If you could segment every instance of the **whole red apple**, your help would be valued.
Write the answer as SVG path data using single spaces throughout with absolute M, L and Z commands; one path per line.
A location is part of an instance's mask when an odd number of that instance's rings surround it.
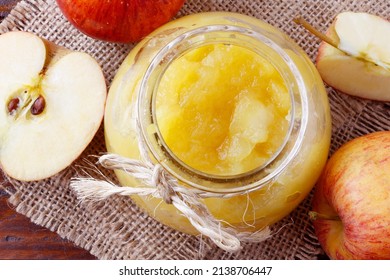
M 369 134 L 352 140 L 341 147 L 329 160 L 317 184 L 313 200 L 313 212 L 311 212 L 314 223 L 315 231 L 321 245 L 331 259 L 390 259 L 390 131 Z
M 94 38 L 108 41 L 126 43 L 138 41 L 158 27 L 167 22 L 177 13 L 182 6 L 185 0 L 57 0 L 58 5 L 65 16 L 74 26 L 87 35 Z

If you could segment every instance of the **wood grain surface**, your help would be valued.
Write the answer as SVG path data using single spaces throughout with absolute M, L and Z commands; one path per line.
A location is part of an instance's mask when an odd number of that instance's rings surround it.
M 48 259 L 63 260 L 96 259 L 89 252 L 76 246 L 68 240 L 63 239 L 55 233 L 49 230 L 34 224 L 26 217 L 17 213 L 7 201 L 8 195 L 2 190 L 0 190 L 0 259 L 25 260 L 37 259 L 39 260 Z
M 12 8 L 16 5 L 19 0 L 0 0 L 0 21 L 7 15 Z
M 89 252 L 83 249 L 79 248 L 69 241 L 62 238 L 54 232 L 34 224 L 26 217 L 17 213 L 7 201 L 8 197 L 7 193 L 0 188 L 0 259 L 3 260 L 26 260 L 36 259 L 40 260 L 47 259 L 75 260 L 96 259 Z M 14 7 L 18 0 L 0 0 L 0 23 L 13 7 Z M 0 182 L 3 182 L 2 178 L 0 174 Z

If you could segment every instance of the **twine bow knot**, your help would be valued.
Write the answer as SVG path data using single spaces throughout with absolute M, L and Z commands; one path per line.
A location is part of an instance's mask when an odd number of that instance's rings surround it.
M 168 204 L 172 204 L 176 209 L 180 211 L 201 234 L 210 238 L 217 246 L 226 251 L 231 252 L 238 251 L 241 247 L 240 241 L 251 242 L 259 242 L 263 241 L 271 236 L 269 227 L 255 232 L 238 232 L 234 228 L 225 226 L 223 222 L 216 219 L 210 212 L 202 200 L 202 198 L 213 197 L 226 198 L 230 195 L 205 192 L 200 190 L 190 189 L 180 184 L 177 179 L 169 173 L 158 163 L 153 163 L 148 153 L 146 145 L 140 136 L 139 147 L 140 155 L 142 160 L 131 159 L 114 154 L 102 155 L 97 162 L 106 169 L 123 171 L 144 184 L 141 186 L 119 186 L 107 180 L 98 180 L 91 177 L 85 178 L 76 178 L 72 179 L 70 185 L 75 191 L 80 200 L 102 200 L 114 195 L 128 196 L 133 195 L 146 196 L 150 195 L 161 199 Z M 140 132 L 139 123 L 138 125 L 138 133 Z
M 164 202 L 168 204 L 172 204 L 172 197 L 175 193 L 171 185 L 170 181 L 172 181 L 172 178 L 167 179 L 167 174 L 164 170 L 162 166 L 160 164 L 156 164 L 153 168 L 153 171 L 151 181 L 152 185 L 156 187 L 161 197 L 164 201 Z
M 120 195 L 124 196 L 137 195 L 144 196 L 151 195 L 158 198 L 162 198 L 165 202 L 171 204 L 186 216 L 192 225 L 203 235 L 208 237 L 219 247 L 228 252 L 234 252 L 240 249 L 241 245 L 240 241 L 253 242 L 259 242 L 263 241 L 271 236 L 269 228 L 267 227 L 256 232 L 238 232 L 231 228 L 225 226 L 210 213 L 201 199 L 208 197 L 218 197 L 218 194 L 211 194 L 199 191 L 195 191 L 180 185 L 176 179 L 164 170 L 160 164 L 154 164 L 137 160 L 130 159 L 114 154 L 108 154 L 100 157 L 98 162 L 105 168 L 113 170 L 121 170 L 133 177 L 143 182 L 145 186 L 132 187 L 128 186 L 119 186 L 106 180 L 99 180 L 92 178 L 72 178 L 71 185 L 80 200 L 101 200 L 113 195 Z

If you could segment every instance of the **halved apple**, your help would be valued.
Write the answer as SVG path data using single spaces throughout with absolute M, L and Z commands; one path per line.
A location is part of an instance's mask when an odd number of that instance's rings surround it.
M 320 45 L 317 58 L 316 65 L 319 72 L 324 81 L 329 85 L 343 92 L 351 95 L 373 100 L 390 101 L 390 22 L 387 21 L 377 16 L 365 13 L 344 12 L 337 15 L 335 20 L 329 28 L 326 34 L 330 40 L 334 42 L 334 46 L 324 41 Z
M 3 171 L 13 178 L 25 181 L 40 180 L 51 176 L 66 168 L 78 157 L 91 141 L 99 128 L 103 117 L 107 89 L 102 71 L 98 63 L 90 55 L 80 52 L 74 52 L 52 44 L 31 33 L 16 31 L 0 35 L 0 161 Z

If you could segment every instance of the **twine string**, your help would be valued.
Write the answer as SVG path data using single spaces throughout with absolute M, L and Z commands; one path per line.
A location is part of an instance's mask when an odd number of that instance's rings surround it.
M 79 199 L 84 200 L 101 200 L 113 195 L 119 195 L 126 196 L 133 195 L 146 196 L 150 195 L 157 198 L 161 198 L 166 204 L 171 204 L 185 216 L 190 222 L 202 235 L 206 236 L 222 249 L 229 252 L 237 252 L 241 247 L 241 241 L 252 242 L 259 242 L 263 241 L 271 236 L 270 231 L 268 227 L 256 232 L 239 232 L 231 227 L 223 226 L 222 222 L 216 219 L 209 211 L 201 199 L 204 197 L 217 197 L 224 198 L 233 196 L 238 194 L 222 194 L 206 192 L 200 190 L 190 189 L 181 185 L 176 178 L 169 173 L 158 163 L 153 163 L 149 155 L 145 141 L 141 134 L 141 125 L 137 123 L 138 144 L 140 153 L 141 160 L 132 159 L 113 154 L 107 154 L 99 157 L 98 163 L 106 169 L 123 171 L 127 174 L 136 179 L 143 182 L 144 186 L 130 187 L 132 186 L 119 186 L 111 182 L 89 178 L 76 178 L 72 179 L 70 185 L 75 191 Z
M 239 233 L 233 229 L 222 225 L 222 222 L 216 219 L 209 211 L 202 201 L 200 196 L 195 192 L 180 185 L 176 179 L 164 170 L 162 166 L 158 164 L 154 165 L 143 161 L 126 158 L 119 155 L 111 154 L 100 156 L 98 163 L 105 168 L 113 170 L 121 170 L 145 184 L 144 186 L 133 187 L 129 186 L 119 186 L 111 182 L 104 180 L 99 180 L 92 178 L 72 178 L 70 185 L 75 191 L 80 200 L 92 200 L 97 201 L 106 199 L 113 195 L 129 196 L 131 195 L 150 196 L 163 199 L 166 203 L 171 204 L 183 214 L 187 217 L 190 222 L 202 235 L 206 236 L 222 249 L 229 252 L 237 252 L 241 247 L 241 241 L 252 242 L 260 242 L 270 237 L 270 230 L 266 228 L 258 232 Z

